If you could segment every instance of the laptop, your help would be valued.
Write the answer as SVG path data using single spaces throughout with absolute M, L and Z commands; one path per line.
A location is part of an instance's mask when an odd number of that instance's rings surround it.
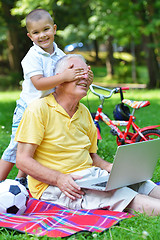
M 158 159 L 160 158 L 160 138 L 155 140 L 145 141 L 136 143 L 118 146 L 114 160 L 113 165 L 111 172 L 107 176 L 103 177 L 87 179 L 83 179 L 76 180 L 76 183 L 82 188 L 98 190 L 104 191 L 108 191 L 122 187 L 145 181 L 151 179 Z

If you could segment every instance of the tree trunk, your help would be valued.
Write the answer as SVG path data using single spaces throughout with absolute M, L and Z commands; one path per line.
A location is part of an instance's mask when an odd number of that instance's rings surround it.
M 148 70 L 149 78 L 149 82 L 148 87 L 151 88 L 160 88 L 160 70 L 157 57 L 155 53 L 155 46 L 153 47 L 151 46 L 155 45 L 154 39 L 152 34 L 150 32 L 150 35 L 143 35 L 143 41 L 146 54 L 146 61 Z M 137 14 L 138 18 L 142 21 L 144 26 L 147 26 L 152 19 L 153 16 L 155 11 L 154 6 L 155 8 L 155 0 L 145 1 L 145 3 L 144 5 L 144 1 L 138 2 L 140 1 L 134 0 L 131 1 L 136 4 L 139 3 L 140 7 L 139 11 Z
M 131 48 L 132 62 L 132 78 L 134 84 L 136 81 L 136 68 L 135 53 L 135 45 L 133 40 L 131 43 Z
M 146 63 L 148 68 L 149 80 L 148 87 L 151 88 L 160 88 L 160 70 L 157 59 L 154 49 L 155 48 L 150 47 L 149 44 L 153 43 L 152 35 L 148 35 L 150 36 L 143 36 L 145 52 L 146 52 Z
M 8 58 L 11 70 L 18 72 L 21 70 L 20 61 L 20 51 L 19 47 L 20 43 L 18 38 L 18 34 L 19 24 L 17 20 L 14 16 L 11 15 L 10 10 L 12 9 L 14 2 L 15 1 L 8 1 L 10 2 L 4 1 L 2 1 L 3 16 L 6 22 L 8 30 L 7 42 L 8 46 Z
M 8 57 L 11 70 L 18 72 L 21 70 L 20 60 L 20 56 L 19 52 L 20 52 L 18 45 L 18 43 L 17 34 L 15 30 L 14 32 L 11 28 L 9 31 L 8 29 L 8 37 L 7 41 L 8 47 Z
M 106 43 L 107 58 L 106 59 L 107 77 L 109 78 L 112 78 L 114 74 L 114 63 L 113 52 L 113 48 L 112 43 L 113 37 L 111 36 L 110 35 Z
M 98 41 L 96 40 L 93 41 L 94 47 L 94 48 L 96 55 L 95 62 L 98 62 L 99 60 L 99 50 Z

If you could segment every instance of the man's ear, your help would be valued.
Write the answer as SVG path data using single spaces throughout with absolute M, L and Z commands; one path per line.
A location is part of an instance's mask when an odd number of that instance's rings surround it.
M 74 66 L 74 64 L 72 62 L 68 67 L 68 69 L 72 69 Z
M 54 36 L 56 33 L 57 29 L 57 25 L 55 23 L 53 26 Z
M 31 36 L 28 32 L 27 35 L 31 40 L 32 41 L 33 41 Z

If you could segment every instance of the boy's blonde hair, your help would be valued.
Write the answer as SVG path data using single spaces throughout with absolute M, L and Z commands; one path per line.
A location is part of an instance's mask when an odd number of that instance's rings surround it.
M 48 18 L 49 22 L 52 22 L 50 23 L 54 24 L 54 22 L 51 16 L 48 11 L 47 11 L 43 9 L 36 9 L 32 11 L 27 15 L 26 20 L 26 26 L 28 33 L 29 31 L 30 23 L 34 22 L 35 21 L 39 21 L 39 20 Z

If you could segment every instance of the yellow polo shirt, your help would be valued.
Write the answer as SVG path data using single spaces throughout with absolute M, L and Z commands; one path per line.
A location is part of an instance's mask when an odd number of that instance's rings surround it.
M 24 114 L 18 128 L 15 139 L 16 141 L 37 144 L 38 146 L 34 155 L 34 159 L 43 165 L 51 169 L 57 170 L 63 173 L 70 173 L 88 168 L 92 166 L 92 160 L 89 153 L 96 153 L 97 149 L 97 131 L 90 114 L 87 108 L 81 103 L 79 103 L 78 109 L 71 119 L 66 111 L 57 103 L 53 95 L 51 94 L 44 98 L 36 100 L 29 105 Z M 44 190 L 49 186 L 29 176 L 29 188 L 33 197 L 39 199 Z

